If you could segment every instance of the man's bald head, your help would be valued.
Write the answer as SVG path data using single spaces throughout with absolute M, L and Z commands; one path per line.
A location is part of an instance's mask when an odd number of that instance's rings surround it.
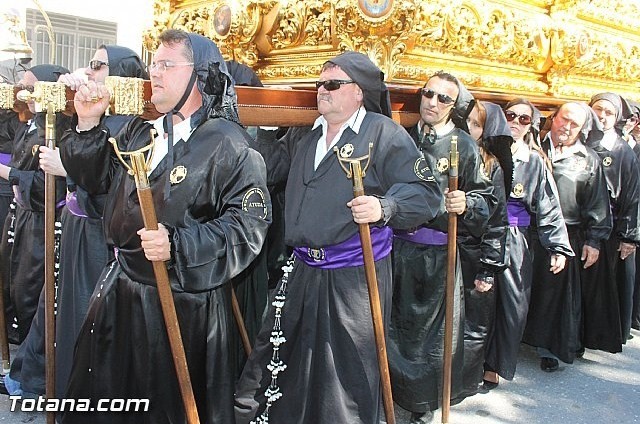
M 574 144 L 579 138 L 580 133 L 588 118 L 587 111 L 583 106 L 578 103 L 570 102 L 562 105 L 553 117 L 550 131 L 550 135 L 554 145 L 558 145 L 569 146 Z

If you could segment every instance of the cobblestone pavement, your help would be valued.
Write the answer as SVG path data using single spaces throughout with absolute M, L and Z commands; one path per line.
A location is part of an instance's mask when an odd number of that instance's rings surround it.
M 509 424 L 540 423 L 549 424 L 640 423 L 640 331 L 632 330 L 635 339 L 629 341 L 620 355 L 587 350 L 583 359 L 578 359 L 572 365 L 562 364 L 556 373 L 544 373 L 539 368 L 539 361 L 533 348 L 521 345 L 520 358 L 516 378 L 511 382 L 501 381 L 500 386 L 489 393 L 476 395 L 451 408 L 449 423 L 457 424 L 489 424 L 500 423 Z M 0 395 L 0 424 L 14 424 L 23 423 L 44 424 L 46 420 L 42 413 L 26 412 L 10 412 L 9 397 Z M 396 406 L 397 424 L 409 424 L 409 413 Z M 440 422 L 440 411 L 435 414 L 434 423 Z M 296 424 L 292 423 L 275 423 L 280 424 Z

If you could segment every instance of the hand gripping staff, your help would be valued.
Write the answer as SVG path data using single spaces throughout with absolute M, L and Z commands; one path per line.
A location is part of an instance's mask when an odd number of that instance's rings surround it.
M 442 410 L 442 423 L 448 423 L 450 408 L 451 386 L 452 358 L 453 330 L 454 290 L 455 281 L 457 248 L 456 240 L 457 230 L 457 214 L 453 212 L 449 212 L 448 219 L 448 241 L 447 272 L 445 302 L 445 323 L 444 346 L 443 371 Z M 458 189 L 458 168 L 459 158 L 457 146 L 457 136 L 452 136 L 450 151 L 449 182 L 449 193 Z
M 383 396 L 383 404 L 387 424 L 395 424 L 395 419 L 385 339 L 377 280 L 369 224 L 359 224 L 359 232 L 363 253 L 365 273 L 368 288 L 370 307 L 373 321 L 373 325 Z M 346 173 L 348 178 L 353 180 L 353 189 L 354 197 L 364 196 L 363 178 L 370 163 L 371 151 L 374 143 L 369 143 L 369 154 L 358 158 L 343 158 L 338 152 L 338 147 L 333 147 L 340 165 Z M 366 161 L 364 168 L 360 162 Z
M 199 418 L 189 374 L 185 353 L 172 294 L 167 270 L 163 261 L 152 261 L 153 269 L 157 282 L 157 288 L 174 363 L 188 424 L 200 424 Z M 150 230 L 158 230 L 158 224 L 150 186 L 148 181 L 147 174 L 153 153 L 155 131 L 151 129 L 151 143 L 143 148 L 130 152 L 120 152 L 115 139 L 109 139 L 116 154 L 127 170 L 129 174 L 134 176 L 145 229 Z M 125 156 L 130 157 L 131 165 L 126 162 Z M 148 157 L 145 159 L 145 152 L 149 152 Z

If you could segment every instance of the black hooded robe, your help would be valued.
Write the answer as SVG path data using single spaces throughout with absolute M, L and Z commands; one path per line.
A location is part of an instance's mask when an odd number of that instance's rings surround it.
M 333 269 L 323 269 L 310 266 L 296 258 L 287 278 L 279 283 L 276 292 L 286 286 L 286 298 L 278 321 L 285 341 L 279 348 L 279 356 L 287 368 L 277 376 L 277 387 L 283 396 L 270 406 L 268 413 L 264 414 L 266 403 L 265 390 L 271 382 L 271 372 L 266 369 L 274 353 L 270 339 L 274 327 L 275 301 L 272 306 L 239 382 L 236 397 L 236 423 L 267 422 L 277 423 L 379 423 L 381 398 L 379 372 L 364 267 L 360 265 Z M 285 212 L 287 245 L 318 248 L 333 245 L 358 236 L 358 228 L 346 203 L 353 198 L 353 184 L 339 164 L 335 152 L 329 151 L 314 172 L 314 160 L 317 142 L 323 128 L 319 126 L 309 133 L 307 129 L 291 129 L 280 142 L 259 142 L 256 146 L 264 156 L 268 166 L 269 184 L 287 179 Z M 353 158 L 369 154 L 368 143 L 373 142 L 368 170 L 364 179 L 365 194 L 382 197 L 393 205 L 388 225 L 407 228 L 433 218 L 442 199 L 432 175 L 404 130 L 388 118 L 376 113 L 367 112 L 358 133 L 347 127 L 335 147 L 339 149 L 348 144 L 354 147 Z M 375 263 L 384 322 L 388 322 L 392 289 L 391 258 L 388 254 Z
M 439 408 L 442 386 L 442 362 L 443 358 L 445 297 L 447 261 L 447 246 L 421 244 L 395 237 L 393 254 L 394 266 L 394 287 L 392 311 L 387 343 L 390 371 L 395 402 L 405 409 L 413 412 L 422 413 Z M 475 141 L 464 131 L 454 128 L 451 132 L 440 137 L 432 144 L 428 142 L 420 144 L 420 148 L 442 191 L 448 187 L 448 166 L 442 166 L 443 158 L 448 160 L 452 135 L 458 136 L 459 166 L 459 189 L 466 192 L 467 209 L 458 219 L 459 234 L 467 233 L 480 238 L 486 227 L 490 210 L 496 207 L 497 202 L 491 182 L 481 169 L 482 161 Z M 459 398 L 463 392 L 463 363 L 464 301 L 462 275 L 458 259 L 454 293 L 453 354 L 451 385 L 451 399 Z M 426 225 L 442 232 L 447 232 L 447 215 L 443 203 L 436 219 Z M 417 144 L 418 138 L 417 127 L 410 129 L 410 134 Z

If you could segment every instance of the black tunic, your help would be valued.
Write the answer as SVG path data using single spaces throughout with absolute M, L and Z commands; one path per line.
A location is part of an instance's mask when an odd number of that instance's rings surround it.
M 170 233 L 172 259 L 168 264 L 170 282 L 201 423 L 233 423 L 233 388 L 235 380 L 235 350 L 236 326 L 231 314 L 229 281 L 249 265 L 260 251 L 270 219 L 268 194 L 266 188 L 264 163 L 259 155 L 248 147 L 249 136 L 237 125 L 223 119 L 208 119 L 196 128 L 187 142 L 179 141 L 173 148 L 174 169 L 183 166 L 187 176 L 181 181 L 176 179 L 170 189 L 170 195 L 165 201 L 163 192 L 169 172 L 166 156 L 149 176 L 158 221 L 166 226 Z M 118 414 L 65 414 L 62 422 L 135 423 L 180 423 L 186 420 L 164 325 L 151 264 L 144 256 L 137 231 L 144 226 L 133 179 L 124 172 L 107 141 L 108 131 L 103 125 L 84 133 L 67 132 L 66 137 L 69 141 L 61 153 L 69 176 L 92 195 L 109 192 L 105 208 L 106 242 L 117 247 L 117 258 L 105 268 L 90 303 L 86 319 L 79 334 L 67 397 L 80 398 L 150 398 L 149 413 Z M 119 141 L 122 148 L 133 150 L 148 144 L 150 124 L 134 118 Z
M 619 135 L 610 151 L 599 143 L 593 146 L 601 161 L 607 183 L 613 217 L 613 230 L 600 253 L 601 259 L 585 272 L 584 296 L 584 330 L 583 343 L 585 347 L 613 352 L 620 352 L 630 333 L 633 298 L 633 292 L 635 284 L 635 258 L 633 254 L 623 261 L 618 251 L 619 242 L 640 244 L 640 229 L 638 219 L 640 196 L 640 172 L 637 159 L 628 144 Z M 602 284 L 604 275 L 607 283 Z
M 546 252 L 541 262 L 546 260 L 545 267 L 549 269 L 549 255 L 562 254 L 568 257 L 574 256 L 569 241 L 553 177 L 547 169 L 541 156 L 536 152 L 532 151 L 525 145 L 521 145 L 518 149 L 527 149 L 514 155 L 514 171 L 513 188 L 510 194 L 510 203 L 517 207 L 523 207 L 536 225 L 518 225 L 515 219 L 508 232 L 508 268 L 496 278 L 497 301 L 494 325 L 489 338 L 485 361 L 487 365 L 505 379 L 512 380 L 515 374 L 520 343 L 525 327 L 531 292 L 533 258 L 530 233 L 534 232 Z M 568 258 L 568 267 L 572 261 Z
M 581 284 L 584 277 L 582 263 L 577 260 L 569 261 L 563 271 L 555 275 L 549 271 L 549 261 L 547 251 L 534 239 L 533 281 L 529 311 L 523 341 L 534 346 L 546 348 L 564 362 L 571 363 L 579 346 L 579 333 L 582 307 Z M 553 176 L 557 186 L 560 203 L 567 228 L 572 249 L 581 254 L 584 244 L 597 248 L 601 247 L 601 242 L 608 237 L 611 227 L 611 218 L 605 180 L 599 158 L 593 150 L 581 145 L 573 153 L 560 157 L 553 158 Z M 543 144 L 547 153 L 551 149 L 548 137 Z
M 381 401 L 379 372 L 366 284 L 364 266 L 358 265 L 335 269 L 314 268 L 297 259 L 288 277 L 286 299 L 278 323 L 286 340 L 279 348 L 279 355 L 287 368 L 278 375 L 277 384 L 282 395 L 268 410 L 269 423 L 378 423 L 380 418 L 379 407 Z M 314 172 L 314 160 L 317 141 L 323 131 L 319 125 L 315 130 L 291 129 L 280 143 L 261 142 L 256 145 L 267 161 L 270 184 L 287 179 L 285 214 L 286 223 L 285 240 L 288 245 L 300 247 L 305 246 L 317 248 L 334 245 L 358 235 L 358 228 L 346 203 L 353 198 L 353 186 L 331 150 Z M 381 196 L 389 226 L 408 228 L 433 218 L 443 199 L 429 170 L 405 131 L 390 119 L 375 113 L 367 112 L 358 133 L 347 127 L 336 145 L 339 149 L 348 144 L 354 147 L 352 158 L 369 154 L 368 143 L 373 142 L 369 164 L 364 181 L 365 194 Z M 276 307 L 273 303 L 238 385 L 236 399 L 236 419 L 238 423 L 247 423 L 264 412 L 266 404 L 265 389 L 271 382 L 271 372 L 266 369 L 274 352 L 270 339 Z M 391 261 L 389 255 L 376 262 L 378 285 L 385 323 L 389 315 L 391 291 Z M 284 286 L 281 280 L 277 290 Z
M 394 244 L 394 291 L 388 342 L 390 370 L 395 401 L 405 409 L 415 412 L 424 412 L 437 409 L 441 395 L 445 297 L 447 260 L 447 246 L 422 245 L 395 237 Z M 450 133 L 438 138 L 434 144 L 429 143 L 421 144 L 420 148 L 442 191 L 448 186 L 448 164 L 451 136 L 458 135 L 459 165 L 459 189 L 466 193 L 467 210 L 458 217 L 459 235 L 481 238 L 486 228 L 490 210 L 496 207 L 497 201 L 491 182 L 482 169 L 482 163 L 476 143 L 467 133 L 455 128 Z M 462 396 L 463 342 L 463 330 L 464 318 L 462 278 L 459 261 L 455 284 L 453 335 L 453 356 L 451 398 Z M 437 218 L 426 225 L 446 233 L 448 216 L 442 203 Z M 410 131 L 414 141 L 418 140 L 417 128 Z

